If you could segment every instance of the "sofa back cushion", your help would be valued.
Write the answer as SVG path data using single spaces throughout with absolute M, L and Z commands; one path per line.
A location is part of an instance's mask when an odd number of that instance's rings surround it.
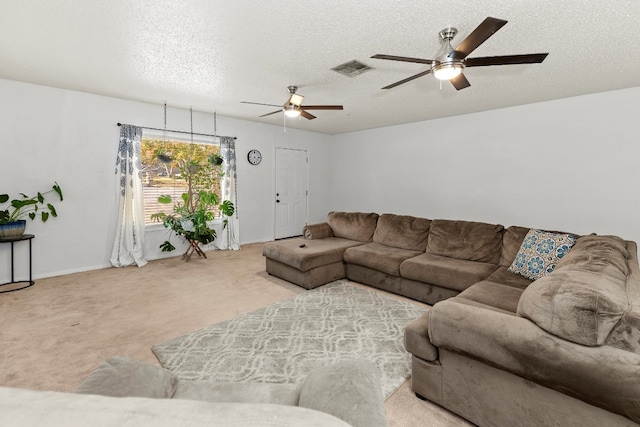
M 82 382 L 75 392 L 82 394 L 94 394 L 106 396 L 122 397 L 172 398 L 178 386 L 178 377 L 168 370 L 142 362 L 123 357 L 112 357 L 102 363 Z
M 426 248 L 428 234 L 431 222 L 431 220 L 409 216 L 405 216 L 389 214 L 384 214 L 379 217 L 373 237 L 373 242 L 402 249 L 419 251 L 424 252 Z
M 509 267 L 514 260 L 520 248 L 525 237 L 531 228 L 527 228 L 518 226 L 510 226 L 504 230 L 502 244 L 502 251 L 500 261 L 500 266 L 505 267 Z
M 476 222 L 445 220 L 437 219 L 432 221 L 427 242 L 427 252 L 437 255 L 466 260 L 491 263 L 496 265 L 500 262 L 502 243 L 502 233 L 505 228 L 501 225 Z
M 630 301 L 627 293 L 628 255 L 625 243 L 621 238 L 609 236 L 585 236 L 577 239 L 576 244 L 558 264 L 552 273 L 537 280 L 527 287 L 520 299 L 517 311 L 519 315 L 532 321 L 546 331 L 569 341 L 588 346 L 599 346 L 604 344 L 606 339 L 616 325 L 630 308 Z
M 333 231 L 334 236 L 362 242 L 371 242 L 376 226 L 378 219 L 378 214 L 374 213 L 346 212 L 330 212 L 327 217 L 327 222 Z

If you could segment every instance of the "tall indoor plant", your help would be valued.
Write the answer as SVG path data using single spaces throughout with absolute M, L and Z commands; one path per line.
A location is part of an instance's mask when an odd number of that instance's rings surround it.
M 181 176 L 186 180 L 187 188 L 176 202 L 171 213 L 157 213 L 150 216 L 153 220 L 162 221 L 164 226 L 177 235 L 183 237 L 190 245 L 184 256 L 188 259 L 194 251 L 201 255 L 206 257 L 199 247 L 200 244 L 207 244 L 213 242 L 217 235 L 212 223 L 218 213 L 221 219 L 223 230 L 227 225 L 227 217 L 233 215 L 235 209 L 233 203 L 227 200 L 220 202 L 219 197 L 213 189 L 217 182 L 216 177 L 221 176 L 221 157 L 215 153 L 202 161 L 191 159 L 181 162 L 180 167 Z M 173 251 L 176 247 L 167 240 L 160 245 L 162 252 Z M 163 195 L 158 198 L 159 203 L 167 204 L 174 203 L 173 198 L 169 195 Z
M 26 219 L 34 220 L 38 217 L 42 222 L 46 222 L 50 217 L 57 217 L 57 212 L 54 205 L 47 201 L 47 195 L 51 193 L 55 193 L 59 199 L 59 201 L 63 201 L 63 195 L 60 187 L 56 181 L 51 190 L 44 192 L 39 192 L 34 196 L 29 196 L 23 193 L 18 197 L 11 199 L 8 194 L 0 194 L 0 205 L 4 204 L 8 202 L 8 205 L 0 210 L 0 238 L 11 238 L 21 236 L 24 232 L 26 225 Z

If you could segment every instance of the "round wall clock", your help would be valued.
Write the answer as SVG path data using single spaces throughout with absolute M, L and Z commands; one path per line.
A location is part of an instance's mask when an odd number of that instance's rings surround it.
M 248 152 L 248 156 L 247 156 L 249 163 L 253 165 L 257 165 L 261 162 L 262 158 L 261 152 L 255 149 L 253 149 Z

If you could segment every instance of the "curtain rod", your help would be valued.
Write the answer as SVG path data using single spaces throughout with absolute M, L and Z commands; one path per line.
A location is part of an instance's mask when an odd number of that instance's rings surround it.
M 222 135 L 216 135 L 201 133 L 195 133 L 184 131 L 165 129 L 158 128 L 152 127 L 140 126 L 141 128 L 151 130 L 164 131 L 168 132 L 184 134 L 193 135 L 203 136 L 214 137 L 219 137 Z M 118 122 L 116 126 L 120 126 L 123 124 Z M 238 138 L 234 137 L 233 137 L 234 140 Z

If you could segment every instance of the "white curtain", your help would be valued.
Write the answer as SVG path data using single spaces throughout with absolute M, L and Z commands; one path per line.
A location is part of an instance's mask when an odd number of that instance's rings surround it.
M 121 124 L 119 144 L 115 167 L 115 174 L 118 204 L 117 209 L 118 221 L 110 262 L 115 267 L 123 267 L 134 263 L 141 267 L 147 263 L 143 255 L 145 226 L 144 211 L 144 203 L 141 174 L 141 146 L 142 128 L 130 125 Z
M 240 250 L 239 239 L 239 224 L 238 217 L 236 163 L 235 138 L 223 136 L 220 139 L 220 154 L 223 159 L 223 164 L 222 164 L 224 175 L 221 181 L 221 201 L 229 200 L 235 205 L 235 213 L 229 218 L 227 227 L 221 230 L 217 230 L 217 237 L 213 245 L 218 249 L 235 250 Z

